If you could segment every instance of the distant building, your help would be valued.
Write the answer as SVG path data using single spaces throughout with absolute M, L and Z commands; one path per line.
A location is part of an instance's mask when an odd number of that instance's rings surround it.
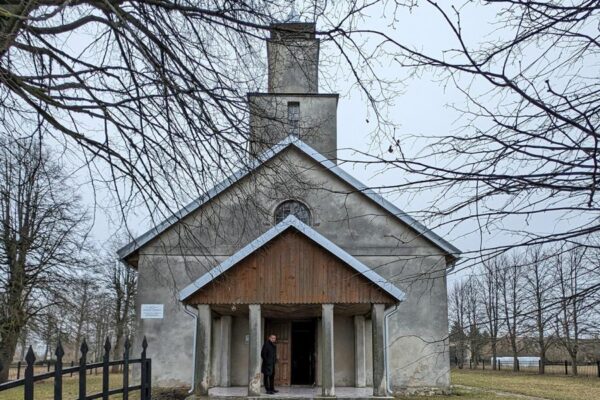
M 268 47 L 269 75 L 267 93 L 249 93 L 252 160 L 240 170 L 168 220 L 133 241 L 118 252 L 125 262 L 139 271 L 137 310 L 140 337 L 147 336 L 154 383 L 162 386 L 194 384 L 196 394 L 205 395 L 212 386 L 246 386 L 249 396 L 260 393 L 260 350 L 267 333 L 278 334 L 277 385 L 321 385 L 323 395 L 334 395 L 336 386 L 373 387 L 374 395 L 386 395 L 388 386 L 393 393 L 449 388 L 449 372 L 446 274 L 460 251 L 337 166 L 337 95 L 318 93 L 319 44 L 313 23 L 273 24 Z M 143 309 L 157 314 L 145 319 Z

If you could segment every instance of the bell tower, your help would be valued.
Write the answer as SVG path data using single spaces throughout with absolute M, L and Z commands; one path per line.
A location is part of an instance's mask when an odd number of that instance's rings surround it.
M 258 155 L 290 135 L 298 137 L 326 157 L 335 161 L 337 144 L 337 123 L 336 119 L 338 94 L 320 94 L 318 89 L 320 41 L 316 36 L 316 23 L 298 22 L 272 23 L 267 44 L 268 70 L 268 85 L 267 92 L 249 93 L 248 98 L 250 109 L 250 150 L 253 155 Z

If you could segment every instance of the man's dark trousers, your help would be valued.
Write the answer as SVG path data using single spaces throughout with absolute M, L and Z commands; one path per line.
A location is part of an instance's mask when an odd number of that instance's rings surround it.
M 269 375 L 265 374 L 264 375 L 264 384 L 266 391 L 274 391 L 274 370 L 273 373 Z

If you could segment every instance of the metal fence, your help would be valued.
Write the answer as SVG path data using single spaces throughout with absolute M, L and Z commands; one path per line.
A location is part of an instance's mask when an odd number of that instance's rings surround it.
M 16 380 L 23 378 L 25 369 L 27 365 L 26 361 L 20 361 L 11 364 L 9 367 L 8 379 L 9 381 Z M 46 372 L 54 371 L 54 367 L 55 363 L 53 359 L 48 361 L 36 361 L 34 365 L 34 375 Z M 95 360 L 95 364 L 99 367 L 89 369 L 88 374 L 91 375 L 98 375 L 101 370 L 101 362 Z M 68 362 L 63 362 L 63 367 L 74 367 L 79 365 L 79 362 L 72 361 Z M 121 365 L 118 372 L 122 372 L 123 366 Z M 76 373 L 72 371 L 69 375 L 71 377 Z
M 496 370 L 521 373 L 556 375 L 573 376 L 572 362 L 567 360 L 561 361 L 547 361 L 542 364 L 541 360 L 534 364 L 520 365 L 518 359 L 516 363 L 516 372 L 513 362 L 509 362 L 496 360 Z M 494 370 L 493 365 L 491 361 L 482 359 L 477 362 L 470 360 L 461 363 L 456 359 L 451 362 L 451 368 L 475 370 Z M 600 378 L 600 360 L 593 362 L 577 362 L 577 376 L 597 377 Z
M 30 345 L 25 359 L 25 363 L 21 378 L 21 363 L 17 364 L 15 380 L 0 384 L 0 392 L 22 386 L 24 390 L 24 400 L 34 400 L 34 382 L 54 378 L 54 400 L 62 400 L 63 384 L 63 376 L 78 374 L 78 400 L 85 400 L 101 399 L 108 400 L 111 395 L 122 394 L 122 399 L 127 400 L 130 392 L 140 390 L 140 400 L 151 400 L 151 359 L 146 357 L 147 339 L 143 337 L 141 357 L 137 359 L 130 359 L 130 339 L 125 340 L 123 360 L 110 360 L 110 352 L 111 346 L 109 338 L 105 340 L 103 362 L 87 364 L 86 360 L 88 349 L 85 339 L 81 346 L 81 357 L 77 366 L 72 365 L 64 369 L 63 360 L 64 352 L 60 341 L 56 349 L 56 358 L 53 371 L 50 371 L 50 364 L 41 368 L 47 368 L 46 373 L 36 374 L 41 367 L 35 364 L 35 356 L 32 348 Z M 87 376 L 100 368 L 102 375 L 102 392 L 87 395 Z M 109 370 L 110 366 L 120 366 L 122 375 L 122 387 L 109 389 Z M 129 386 L 129 367 L 133 364 L 140 364 L 140 385 Z

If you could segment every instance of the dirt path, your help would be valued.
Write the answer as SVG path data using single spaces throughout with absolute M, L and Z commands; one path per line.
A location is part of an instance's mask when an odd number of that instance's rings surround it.
M 521 399 L 526 400 L 551 400 L 547 398 L 531 396 L 520 394 L 489 389 L 484 389 L 475 387 L 460 385 L 451 385 L 454 387 L 459 388 L 466 391 L 473 392 L 479 392 L 492 393 L 500 397 L 509 397 Z

